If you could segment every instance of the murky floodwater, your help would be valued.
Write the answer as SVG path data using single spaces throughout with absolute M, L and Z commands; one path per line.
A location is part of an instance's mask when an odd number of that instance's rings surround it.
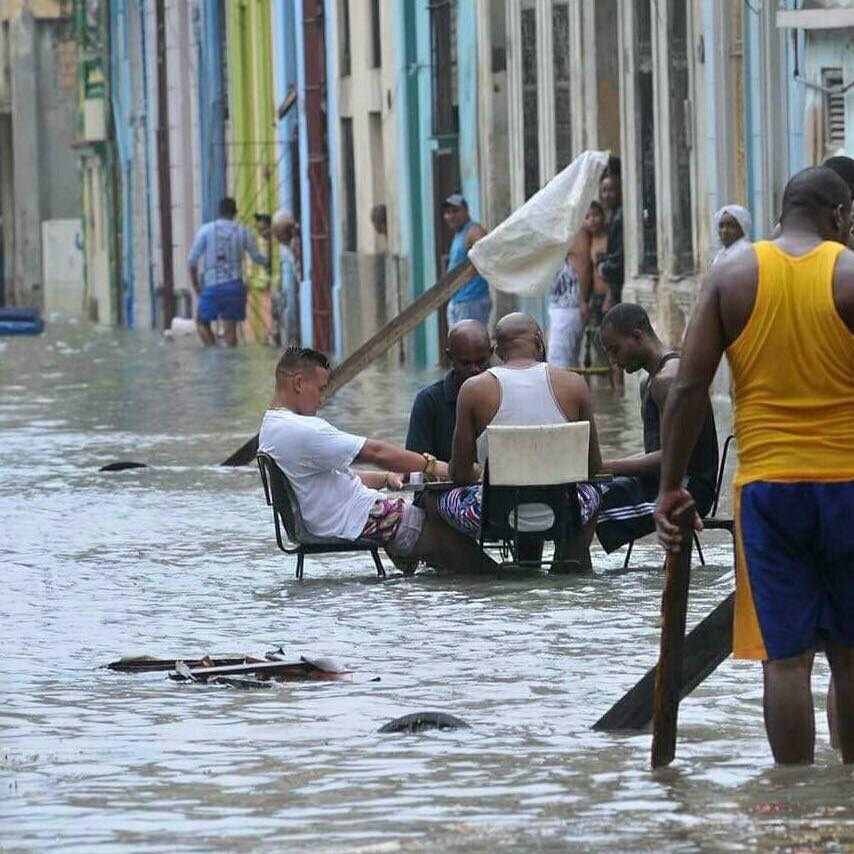
M 594 734 L 589 727 L 656 658 L 661 556 L 653 542 L 636 547 L 633 572 L 621 573 L 622 556 L 595 552 L 593 577 L 457 578 L 431 573 L 377 582 L 369 557 L 308 558 L 304 583 L 293 581 L 293 561 L 277 552 L 255 469 L 227 470 L 215 465 L 255 430 L 269 392 L 274 353 L 260 349 L 201 351 L 194 344 L 72 326 L 52 329 L 46 338 L 0 341 L 0 506 L 2 578 L 0 644 L 3 699 L 0 716 L 0 848 L 87 850 L 97 845 L 158 851 L 319 849 L 352 851 L 537 849 L 844 850 L 854 846 L 854 781 L 827 746 L 827 726 L 820 715 L 817 769 L 774 769 L 763 737 L 759 666 L 727 662 L 682 705 L 678 761 L 657 777 L 648 772 L 649 735 Z M 261 692 L 173 684 L 161 674 L 124 676 L 97 668 L 120 655 L 263 651 L 281 645 L 291 654 L 311 652 L 335 655 L 378 681 L 292 684 Z M 324 414 L 339 426 L 401 441 L 412 394 L 427 379 L 386 367 L 366 374 L 331 401 Z M 640 443 L 636 390 L 620 398 L 597 391 L 598 424 L 606 453 L 636 451 Z M 729 544 L 709 534 L 706 549 L 710 566 L 693 577 L 690 622 L 707 612 L 732 588 Z M 444 709 L 470 722 L 471 730 L 406 736 L 379 735 L 380 724 L 400 713 Z M 152 468 L 107 475 L 96 468 L 117 458 L 146 461 Z M 814 682 L 822 705 L 828 671 L 820 665 Z M 722 434 L 730 419 L 721 403 Z

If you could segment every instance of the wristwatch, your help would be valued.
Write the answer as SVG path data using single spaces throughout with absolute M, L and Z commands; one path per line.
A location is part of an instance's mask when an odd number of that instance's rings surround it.
M 435 466 L 437 459 L 434 455 L 423 451 L 422 455 L 425 460 L 425 465 L 422 473 L 432 476 L 435 472 Z

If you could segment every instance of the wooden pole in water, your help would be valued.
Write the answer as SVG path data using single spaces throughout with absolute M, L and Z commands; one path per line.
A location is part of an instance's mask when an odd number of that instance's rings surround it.
M 651 762 L 653 769 L 668 765 L 675 758 L 678 709 L 682 684 L 683 656 L 692 548 L 693 544 L 692 526 L 694 507 L 692 503 L 674 515 L 674 522 L 680 527 L 681 543 L 679 551 L 668 553 L 665 566 L 666 578 L 662 596 L 660 656 L 656 670 L 653 709 L 653 732 Z

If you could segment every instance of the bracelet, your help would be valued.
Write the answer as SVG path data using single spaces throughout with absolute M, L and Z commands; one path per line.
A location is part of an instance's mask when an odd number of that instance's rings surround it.
M 423 473 L 431 477 L 435 472 L 436 457 L 431 454 L 425 452 L 421 454 L 425 460 L 425 467 L 424 465 Z

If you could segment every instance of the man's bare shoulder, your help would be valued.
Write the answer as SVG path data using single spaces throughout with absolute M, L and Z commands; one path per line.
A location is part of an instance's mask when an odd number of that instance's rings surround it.
M 581 404 L 590 398 L 590 392 L 587 383 L 579 374 L 564 368 L 549 366 L 549 377 L 552 389 L 559 403 L 568 417 L 572 414 L 568 409 L 574 410 Z
M 469 378 L 464 381 L 460 388 L 458 395 L 458 399 L 463 398 L 467 401 L 477 401 L 488 398 L 496 393 L 499 387 L 497 379 L 490 372 L 487 371 Z
M 755 283 L 758 275 L 758 262 L 753 243 L 747 243 L 739 250 L 713 266 L 706 277 L 706 282 L 714 287 L 726 289 L 742 287 L 746 284 Z

